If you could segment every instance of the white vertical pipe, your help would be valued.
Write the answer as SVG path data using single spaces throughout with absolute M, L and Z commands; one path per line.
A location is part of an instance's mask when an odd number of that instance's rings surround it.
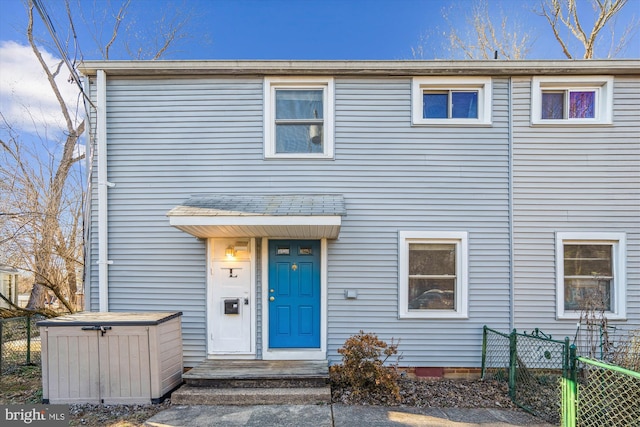
M 106 125 L 107 121 L 106 114 L 106 74 L 104 70 L 97 70 L 97 124 L 96 122 L 97 147 L 98 201 L 98 263 L 99 267 L 98 274 L 98 286 L 99 308 L 100 313 L 109 311 L 108 302 L 108 266 L 109 262 L 108 253 L 108 212 L 107 205 L 108 201 L 107 170 L 107 136 Z
M 515 262 L 514 258 L 515 254 L 514 245 L 514 185 L 513 146 L 514 142 L 513 131 L 513 77 L 510 76 L 508 82 L 508 223 L 509 245 L 509 331 L 515 329 Z

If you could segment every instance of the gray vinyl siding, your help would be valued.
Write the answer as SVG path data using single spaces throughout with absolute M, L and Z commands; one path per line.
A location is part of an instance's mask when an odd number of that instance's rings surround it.
M 613 125 L 601 126 L 583 126 L 530 127 L 530 79 L 519 78 L 513 84 L 514 134 L 513 153 L 514 199 L 515 327 L 523 329 L 538 328 L 559 338 L 575 335 L 576 320 L 556 320 L 555 232 L 625 232 L 627 237 L 627 322 L 613 322 L 625 328 L 638 328 L 640 323 L 640 82 L 637 77 L 615 77 L 613 97 Z
M 361 330 L 378 334 L 383 340 L 399 340 L 403 366 L 479 366 L 483 324 L 503 329 L 509 328 L 509 200 L 508 79 L 494 79 L 493 126 L 463 128 L 410 126 L 411 78 L 338 78 L 335 82 L 335 160 L 304 160 L 262 159 L 262 78 L 109 79 L 107 100 L 109 180 L 117 185 L 109 190 L 109 284 L 109 304 L 112 311 L 182 310 L 185 365 L 190 366 L 206 357 L 206 244 L 170 226 L 166 213 L 194 193 L 212 192 L 231 193 L 343 193 L 347 211 L 338 240 L 328 242 L 328 356 L 331 362 L 339 359 L 337 350 L 349 336 Z M 469 235 L 469 320 L 398 320 L 398 232 L 405 230 L 467 231 Z M 97 266 L 91 265 L 92 308 L 97 308 Z M 344 289 L 358 290 L 357 300 L 345 300 Z M 91 227 L 97 229 L 95 199 Z M 93 259 L 97 259 L 97 242 L 92 242 Z
M 494 126 L 489 128 L 454 129 L 445 127 L 411 127 L 410 122 L 410 79 L 373 80 L 369 79 L 338 79 L 336 83 L 336 159 L 331 171 L 332 189 L 345 195 L 347 212 L 338 241 L 329 243 L 329 324 L 328 339 L 330 360 L 338 360 L 337 350 L 349 336 L 361 330 L 375 333 L 384 340 L 399 339 L 403 366 L 479 366 L 481 328 L 486 321 L 508 327 L 509 304 L 508 221 L 508 142 L 506 128 L 507 85 L 505 80 L 495 81 Z M 398 320 L 398 232 L 404 230 L 469 231 L 469 320 Z M 358 290 L 357 300 L 345 300 L 344 289 Z

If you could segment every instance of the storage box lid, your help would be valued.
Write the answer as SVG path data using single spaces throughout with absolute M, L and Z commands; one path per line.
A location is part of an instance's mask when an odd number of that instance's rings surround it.
M 82 312 L 44 320 L 37 322 L 37 326 L 91 326 L 95 325 L 100 326 L 114 325 L 122 326 L 145 325 L 157 325 L 175 318 L 181 316 L 183 312 Z

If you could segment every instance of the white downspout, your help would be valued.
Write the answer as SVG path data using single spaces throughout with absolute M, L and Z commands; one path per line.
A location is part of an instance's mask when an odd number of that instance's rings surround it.
M 97 70 L 97 121 L 96 125 L 97 131 L 97 150 L 98 196 L 98 286 L 99 312 L 106 312 L 109 310 L 108 303 L 108 266 L 111 262 L 108 256 L 108 197 L 107 192 L 110 185 L 107 180 L 107 136 L 106 125 L 107 121 L 106 112 L 106 74 L 104 70 Z
M 508 82 L 508 222 L 509 244 L 509 329 L 511 332 L 515 327 L 515 262 L 514 258 L 515 254 L 514 245 L 514 181 L 513 172 L 514 168 L 513 163 L 514 150 L 513 146 L 514 142 L 513 133 L 513 77 L 510 76 Z

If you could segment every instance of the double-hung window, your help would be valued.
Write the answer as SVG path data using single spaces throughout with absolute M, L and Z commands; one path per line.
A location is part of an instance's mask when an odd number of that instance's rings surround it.
M 594 77 L 555 77 L 543 76 L 532 78 L 532 124 L 537 125 L 597 124 L 610 124 L 612 119 L 612 94 L 613 78 L 604 76 Z
M 625 274 L 626 240 L 624 233 L 567 233 L 559 232 L 556 237 L 557 301 L 558 318 L 578 318 L 581 312 L 587 310 L 604 311 L 609 319 L 624 319 L 626 311 L 626 278 Z
M 491 125 L 491 78 L 476 77 L 472 78 L 463 77 L 415 77 L 412 82 L 412 121 L 414 125 Z
M 467 262 L 467 232 L 400 232 L 399 237 L 400 252 L 399 261 L 400 278 L 399 283 L 399 318 L 467 318 L 468 314 L 467 291 L 468 287 Z
M 265 101 L 264 122 L 265 158 L 333 158 L 333 80 L 329 78 L 309 78 L 301 79 L 265 78 L 264 85 L 264 97 Z

